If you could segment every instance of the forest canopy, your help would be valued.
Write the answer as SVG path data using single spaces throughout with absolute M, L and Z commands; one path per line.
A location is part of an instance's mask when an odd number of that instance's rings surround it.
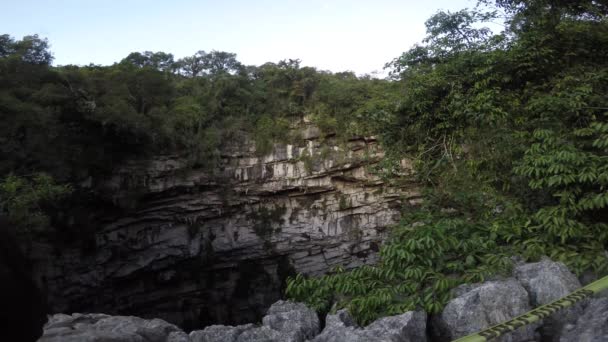
M 345 306 L 363 323 L 382 315 L 398 313 L 417 308 L 438 313 L 449 299 L 449 290 L 462 283 L 480 281 L 498 273 L 507 272 L 516 258 L 532 260 L 545 256 L 562 261 L 578 273 L 608 274 L 608 191 L 608 5 L 603 1 L 581 0 L 482 0 L 477 8 L 451 12 L 439 12 L 427 20 L 427 38 L 387 64 L 391 76 L 385 80 L 357 76 L 351 72 L 333 73 L 302 66 L 297 58 L 253 67 L 241 64 L 234 53 L 197 51 L 192 56 L 176 60 L 170 52 L 134 52 L 112 66 L 53 66 L 48 41 L 35 35 L 18 40 L 6 34 L 0 37 L 0 211 L 25 233 L 48 227 L 51 235 L 64 225 L 56 207 L 76 199 L 100 200 L 80 185 L 87 177 L 106 174 L 127 157 L 180 150 L 191 162 L 191 166 L 213 168 L 218 161 L 220 142 L 246 134 L 254 136 L 259 153 L 266 154 L 290 122 L 309 115 L 327 133 L 342 136 L 369 134 L 378 137 L 387 155 L 382 166 L 387 171 L 405 157 L 414 159 L 416 181 L 425 187 L 425 201 L 420 208 L 404 208 L 402 223 L 393 228 L 390 240 L 381 248 L 379 264 L 348 271 L 339 268 L 322 278 L 295 277 L 288 282 L 286 296 L 310 304 L 322 313 Z M 485 24 L 500 22 L 502 31 L 489 30 Z
M 237 139 L 245 134 L 255 137 L 258 154 L 268 153 L 273 141 L 285 139 L 286 125 L 307 115 L 327 130 L 346 136 L 355 128 L 348 124 L 365 111 L 371 101 L 390 106 L 398 88 L 389 81 L 357 76 L 349 72 L 333 73 L 302 66 L 297 58 L 257 66 L 246 66 L 238 61 L 235 54 L 221 51 L 199 51 L 191 56 L 176 60 L 171 53 L 146 51 L 132 53 L 111 66 L 52 66 L 53 57 L 47 40 L 34 35 L 17 40 L 6 34 L 0 36 L 0 132 L 0 210 L 24 231 L 50 223 L 44 212 L 53 215 L 60 198 L 98 201 L 90 189 L 78 185 L 90 178 L 105 175 L 127 158 L 158 153 L 178 153 L 189 159 L 191 167 L 202 167 L 212 171 L 219 159 L 219 148 L 223 141 Z M 38 224 L 25 223 L 23 218 L 31 213 Z

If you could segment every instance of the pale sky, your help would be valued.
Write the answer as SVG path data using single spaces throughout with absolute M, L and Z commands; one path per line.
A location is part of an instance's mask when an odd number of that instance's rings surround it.
M 424 21 L 439 10 L 456 10 L 475 7 L 476 0 L 284 0 L 226 0 L 222 1 L 184 0 L 0 0 L 0 34 L 9 34 L 18 39 L 27 34 L 38 34 L 49 39 L 56 65 L 74 64 L 85 65 L 90 63 L 106 65 L 119 61 L 133 51 L 164 51 L 178 58 L 194 54 L 198 50 L 218 50 L 236 53 L 238 60 L 247 65 L 258 65 L 290 58 L 303 60 L 301 64 L 335 72 L 349 70 L 361 74 L 381 71 L 385 63 L 398 56 L 425 36 Z

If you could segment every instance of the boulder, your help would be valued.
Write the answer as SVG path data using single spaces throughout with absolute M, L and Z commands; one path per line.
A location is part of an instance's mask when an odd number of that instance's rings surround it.
M 103 314 L 80 314 L 76 313 L 71 315 L 58 314 L 50 317 L 44 328 L 44 333 L 39 342 L 189 342 L 188 336 L 176 326 L 159 319 L 148 320 L 131 316 L 111 316 Z
M 301 303 L 296 303 L 288 301 L 278 301 L 271 306 L 263 320 L 263 325 L 267 327 L 280 332 L 285 335 L 288 339 L 297 342 L 301 342 L 312 338 L 319 333 L 320 326 L 320 322 L 316 312 Z
M 539 262 L 523 264 L 518 266 L 514 269 L 514 275 L 526 290 L 529 293 L 530 303 L 533 308 L 549 303 L 567 295 L 581 287 L 579 280 L 563 263 L 554 262 L 546 258 Z M 579 303 L 570 308 L 562 310 L 543 320 L 540 330 L 541 334 L 545 340 L 552 340 L 557 341 L 559 333 L 565 325 L 574 323 L 581 314 L 583 309 L 583 303 Z
M 320 322 L 316 313 L 305 305 L 301 303 L 296 303 L 288 301 L 278 301 L 271 306 L 263 320 L 263 326 L 257 327 L 252 324 L 242 325 L 236 327 L 219 325 L 210 326 L 202 330 L 190 332 L 190 341 L 196 342 L 303 342 L 314 337 L 319 331 Z
M 531 303 L 533 307 L 546 304 L 569 294 L 582 286 L 576 276 L 562 263 L 558 262 L 554 262 L 549 259 L 544 259 L 540 262 L 523 264 L 516 267 L 513 274 L 526 290 L 529 294 Z
M 442 313 L 432 318 L 432 332 L 438 340 L 453 340 L 474 333 L 515 317 L 530 310 L 528 294 L 518 281 L 512 278 L 502 280 L 490 281 L 478 284 L 460 286 L 454 290 L 454 298 L 448 302 Z M 512 342 L 533 340 L 536 325 L 529 325 L 501 337 L 495 341 Z
M 327 316 L 326 321 L 326 325 L 321 334 L 311 341 L 316 342 L 366 342 L 370 341 L 389 342 L 422 342 L 426 341 L 426 326 L 427 314 L 421 311 L 412 311 L 399 315 L 380 318 L 364 328 L 359 328 L 346 310 L 340 310 L 336 314 Z
M 347 311 L 343 309 L 338 311 L 336 314 L 331 314 L 326 316 L 326 325 L 321 334 L 311 341 L 315 342 L 334 342 L 343 341 L 362 342 L 367 341 L 358 328 L 354 320 Z
M 581 315 L 574 324 L 566 324 L 562 330 L 561 336 L 559 336 L 559 342 L 566 342 L 572 341 L 583 342 L 599 342 L 608 341 L 608 298 L 603 297 L 591 299 L 589 304 L 585 308 Z
M 396 341 L 411 342 L 426 341 L 426 326 L 427 316 L 425 312 L 419 311 L 410 311 L 403 314 L 381 318 L 368 325 L 364 330 L 364 334 L 369 337 L 372 341 Z
M 236 342 L 238 338 L 243 332 L 247 330 L 253 329 L 256 327 L 252 324 L 234 326 L 215 325 L 209 326 L 202 330 L 192 331 L 189 336 L 191 342 Z
M 286 335 L 280 332 L 265 326 L 261 326 L 253 329 L 246 330 L 241 334 L 238 337 L 236 341 L 239 342 L 294 342 L 296 341 L 291 339 Z

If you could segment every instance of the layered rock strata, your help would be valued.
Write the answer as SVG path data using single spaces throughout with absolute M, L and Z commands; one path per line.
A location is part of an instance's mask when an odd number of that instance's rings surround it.
M 42 246 L 35 247 L 33 255 L 38 261 L 38 273 L 48 291 L 54 312 L 100 312 L 162 318 L 187 329 L 218 323 L 237 324 L 259 320 L 268 307 L 280 297 L 285 278 L 297 272 L 318 276 L 337 266 L 351 268 L 375 262 L 376 254 L 389 226 L 397 222 L 402 207 L 415 204 L 420 198 L 414 184 L 398 187 L 387 184 L 370 170 L 384 158 L 375 138 L 356 138 L 339 144 L 335 138 L 322 136 L 314 126 L 298 127 L 302 134 L 295 144 L 276 144 L 271 154 L 257 156 L 254 142 L 226 143 L 222 150 L 219 165 L 211 170 L 189 167 L 186 159 L 173 155 L 130 161 L 115 171 L 109 179 L 91 181 L 92 189 L 111 198 L 116 203 L 133 209 L 105 223 L 95 234 L 95 247 L 88 250 L 62 249 L 54 255 Z M 408 173 L 407 162 L 398 172 Z

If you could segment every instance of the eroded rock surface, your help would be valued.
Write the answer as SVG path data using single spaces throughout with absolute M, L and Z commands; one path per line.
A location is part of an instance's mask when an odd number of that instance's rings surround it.
M 603 342 L 608 341 L 608 298 L 604 297 L 602 298 L 596 298 L 592 299 L 574 324 L 568 324 L 564 326 L 559 341 L 564 342 L 576 341 L 579 342 Z
M 454 298 L 448 302 L 442 313 L 433 318 L 434 335 L 439 339 L 448 341 L 474 333 L 522 314 L 531 309 L 528 294 L 519 282 L 513 278 L 502 280 L 490 281 L 479 284 L 463 285 L 455 289 Z M 528 341 L 534 339 L 534 331 L 537 326 L 529 325 L 498 339 L 497 341 L 511 342 Z
M 218 323 L 238 324 L 259 321 L 268 307 L 280 297 L 285 277 L 296 272 L 317 276 L 339 265 L 350 268 L 375 262 L 386 228 L 398 220 L 400 207 L 418 202 L 419 196 L 415 185 L 397 188 L 386 184 L 368 170 L 384 157 L 374 138 L 357 138 L 340 145 L 332 137 L 322 137 L 315 129 L 308 127 L 304 138 L 297 145 L 277 144 L 271 154 L 261 157 L 257 156 L 252 142 L 225 144 L 220 165 L 211 173 L 201 168 L 189 168 L 185 159 L 175 156 L 163 156 L 126 163 L 108 179 L 91 181 L 91 188 L 132 210 L 108 220 L 95 234 L 95 245 L 85 250 L 64 248 L 54 250 L 35 245 L 33 256 L 38 262 L 38 272 L 50 295 L 50 303 L 54 312 L 101 312 L 163 318 L 188 330 Z
M 421 311 L 412 311 L 399 315 L 380 318 L 364 328 L 358 327 L 348 313 L 344 310 L 340 310 L 334 315 L 328 315 L 326 319 L 326 326 L 320 334 L 311 341 L 316 342 L 341 342 L 345 341 L 364 342 L 376 341 L 385 342 L 423 342 L 427 340 L 426 331 L 427 314 Z
M 580 283 L 576 276 L 562 263 L 554 262 L 547 258 L 539 262 L 520 265 L 515 268 L 514 275 L 517 279 L 527 291 L 530 297 L 530 303 L 533 308 L 544 305 L 563 297 L 581 287 Z M 578 303 L 572 307 L 562 310 L 543 320 L 541 331 L 545 341 L 552 340 L 558 341 L 559 337 L 558 334 L 566 324 L 573 323 L 582 313 L 584 303 Z
M 146 320 L 138 317 L 128 316 L 111 316 L 103 314 L 76 314 L 69 315 L 59 314 L 51 316 L 44 328 L 44 334 L 38 342 L 189 342 L 188 335 L 175 326 L 159 319 Z
M 302 303 L 279 301 L 273 304 L 259 323 L 235 326 L 213 325 L 201 330 L 192 331 L 189 336 L 173 325 L 158 319 L 148 320 L 135 317 L 94 314 L 53 315 L 45 327 L 44 335 L 40 342 L 76 341 L 125 342 L 141 341 L 146 342 L 307 342 L 403 342 L 426 341 L 428 332 L 432 333 L 431 341 L 449 341 L 476 332 L 505 321 L 532 309 L 532 305 L 543 305 L 538 300 L 551 301 L 574 291 L 576 277 L 562 264 L 545 259 L 540 262 L 518 265 L 513 273 L 518 277 L 460 286 L 454 290 L 454 297 L 440 314 L 433 317 L 427 330 L 427 315 L 423 312 L 407 312 L 401 315 L 382 317 L 362 329 L 345 309 L 326 316 L 325 327 L 319 332 L 320 323 L 316 313 Z M 576 341 L 591 342 L 608 341 L 608 297 L 593 297 L 581 304 L 581 309 L 573 312 L 574 320 L 564 321 L 558 332 L 555 322 L 545 319 L 542 325 L 532 324 L 503 336 L 496 341 L 522 342 L 527 341 Z M 559 319 L 560 310 L 552 319 Z
M 271 306 L 263 320 L 263 325 L 280 332 L 286 337 L 285 340 L 289 340 L 295 342 L 302 342 L 312 338 L 319 333 L 320 326 L 320 322 L 316 312 L 301 303 L 296 303 L 288 301 L 279 301 Z
M 234 326 L 214 325 L 208 327 L 203 330 L 192 331 L 189 335 L 191 342 L 236 342 L 238 338 L 244 331 L 254 329 L 256 325 L 250 324 Z

